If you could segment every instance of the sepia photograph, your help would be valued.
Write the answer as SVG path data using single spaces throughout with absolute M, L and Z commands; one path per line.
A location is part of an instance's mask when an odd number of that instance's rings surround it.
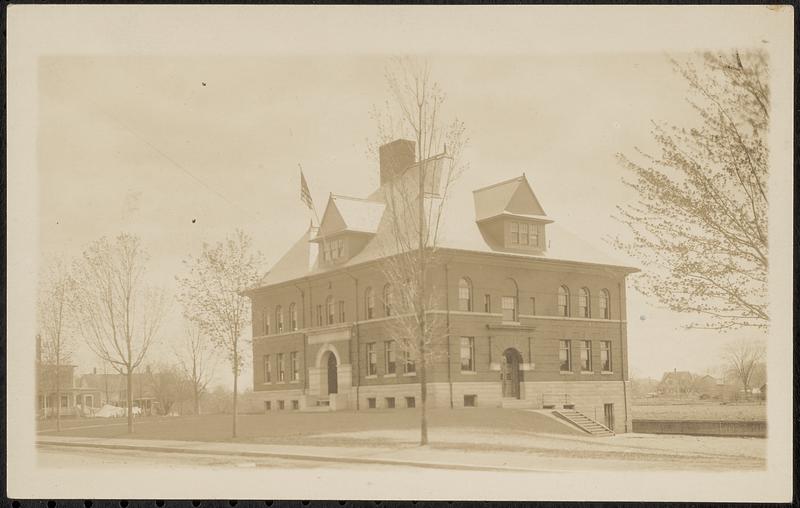
M 8 496 L 19 499 L 453 499 L 488 500 L 789 501 L 792 496 L 792 9 L 788 6 L 494 6 L 112 6 L 14 6 L 9 9 L 7 432 Z

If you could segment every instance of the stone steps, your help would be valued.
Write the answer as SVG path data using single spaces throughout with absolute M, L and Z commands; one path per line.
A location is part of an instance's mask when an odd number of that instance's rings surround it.
M 613 431 L 596 421 L 590 418 L 576 410 L 557 410 L 552 412 L 557 416 L 571 423 L 591 435 L 599 437 L 611 436 L 615 435 Z

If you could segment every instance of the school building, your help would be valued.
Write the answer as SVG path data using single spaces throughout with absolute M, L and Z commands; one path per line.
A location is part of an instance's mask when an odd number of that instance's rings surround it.
M 426 366 L 429 407 L 575 408 L 621 433 L 630 429 L 630 398 L 628 382 L 625 277 L 637 269 L 624 266 L 591 247 L 548 217 L 524 174 L 516 178 L 473 190 L 453 186 L 443 206 L 437 256 L 440 261 L 428 276 L 429 290 L 438 294 L 437 305 L 429 311 L 445 323 L 445 331 L 431 347 L 438 353 Z M 414 162 L 414 141 L 398 140 L 381 147 L 380 187 L 365 199 L 331 194 L 319 225 L 300 232 L 298 240 L 274 266 L 259 285 L 245 292 L 252 300 L 254 389 L 263 399 L 265 410 L 367 410 L 416 407 L 419 403 L 420 389 L 415 356 L 402 350 L 389 325 L 393 318 L 390 291 L 382 267 L 387 258 L 383 247 L 393 231 L 384 188 L 395 178 L 413 178 L 424 164 Z M 443 153 L 424 162 L 434 181 L 423 199 L 436 200 L 441 189 L 435 181 L 448 157 Z

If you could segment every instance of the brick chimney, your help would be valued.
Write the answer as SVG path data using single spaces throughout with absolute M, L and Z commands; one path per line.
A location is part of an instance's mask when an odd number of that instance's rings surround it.
M 416 162 L 415 147 L 415 141 L 402 139 L 398 139 L 379 147 L 380 175 L 381 185 L 401 173 Z

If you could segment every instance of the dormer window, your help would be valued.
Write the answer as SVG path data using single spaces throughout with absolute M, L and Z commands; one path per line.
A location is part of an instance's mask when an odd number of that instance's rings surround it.
M 341 239 L 329 240 L 324 241 L 323 250 L 323 260 L 328 261 L 334 261 L 344 256 L 344 241 L 340 238 Z
M 538 247 L 539 243 L 538 224 L 519 221 L 510 221 L 510 244 L 513 246 L 527 246 Z

